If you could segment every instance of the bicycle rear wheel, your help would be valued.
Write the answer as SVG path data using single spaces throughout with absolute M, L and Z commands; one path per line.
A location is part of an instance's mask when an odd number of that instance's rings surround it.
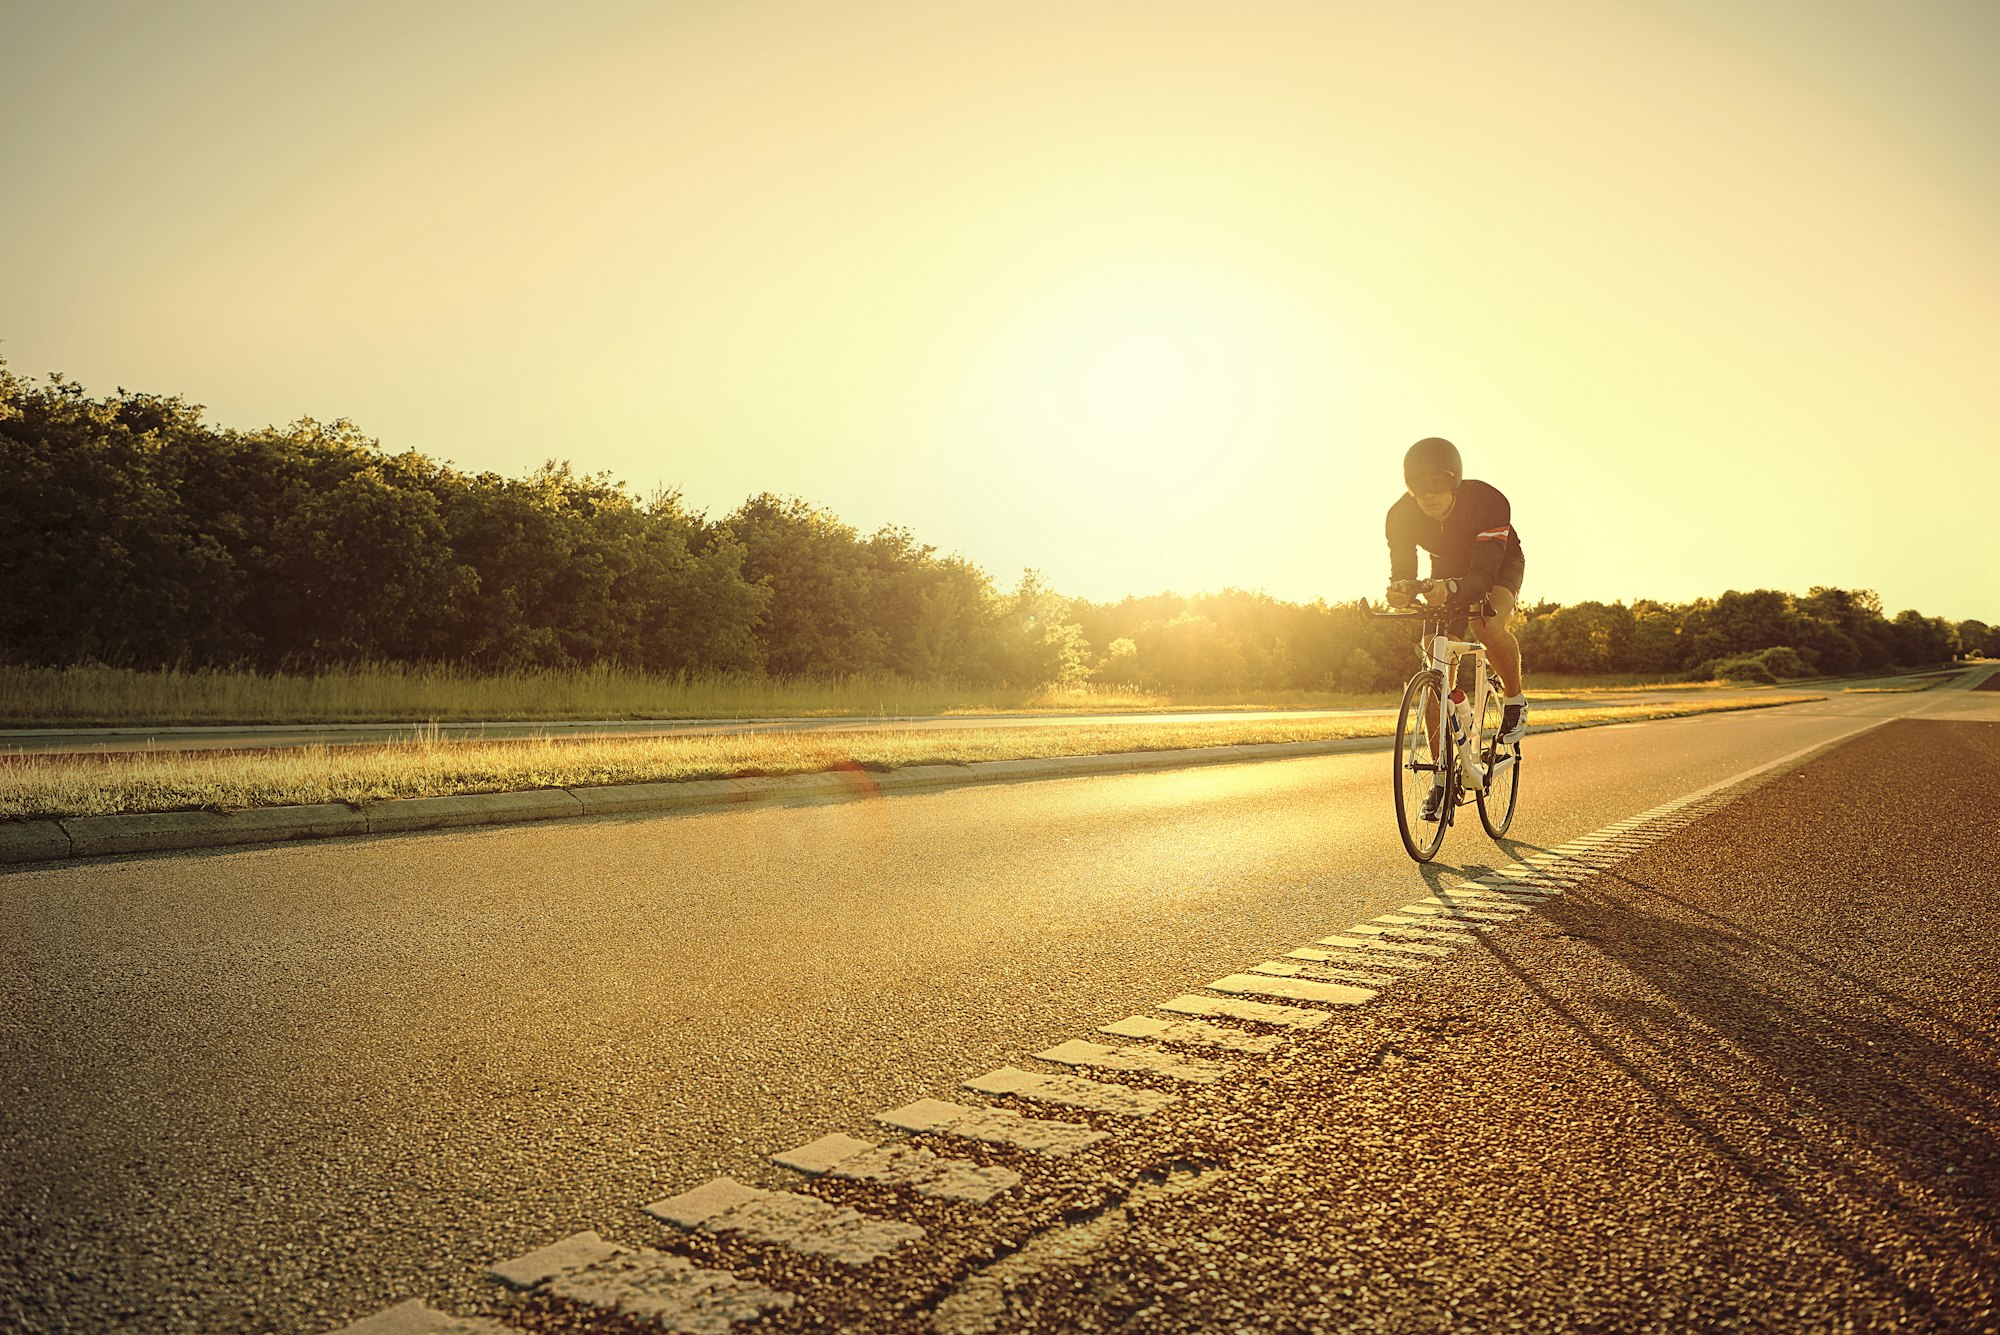
M 1504 710 L 1503 692 L 1496 682 L 1489 680 L 1482 717 L 1482 761 L 1487 777 L 1486 787 L 1476 795 L 1481 822 L 1489 836 L 1499 840 L 1511 826 L 1516 809 L 1521 760 L 1519 742 L 1505 746 L 1497 741 Z
M 1450 782 L 1452 771 L 1452 743 L 1441 675 L 1431 670 L 1414 675 L 1406 687 L 1398 718 L 1393 760 L 1395 801 L 1400 834 L 1409 856 L 1420 863 L 1429 861 L 1441 846 L 1455 793 Z M 1434 821 L 1422 819 L 1423 805 L 1434 784 L 1443 783 L 1447 792 Z

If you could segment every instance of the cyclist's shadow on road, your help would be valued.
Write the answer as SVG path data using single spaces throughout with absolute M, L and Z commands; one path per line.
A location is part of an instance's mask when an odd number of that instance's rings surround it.
M 1753 930 L 1656 885 L 1609 873 L 1538 910 L 1562 937 L 1593 952 L 1556 967 L 1524 966 L 1507 935 L 1481 934 L 1489 952 L 1590 1048 L 1682 1127 L 1749 1180 L 1778 1208 L 1918 1316 L 1936 1311 L 1936 1298 L 1916 1284 L 1948 1285 L 2000 1274 L 2000 1040 L 1947 1014 L 1947 1006 L 1894 990 L 1775 935 Z M 1913 1248 L 1929 1257 L 1925 1267 L 1907 1263 Z
M 1500 867 L 1546 851 L 1539 846 L 1516 840 L 1494 840 L 1507 856 L 1504 860 L 1491 863 L 1471 862 L 1455 865 L 1433 862 L 1417 864 L 1417 870 L 1432 895 L 1440 895 L 1445 891 L 1447 880 L 1463 881 L 1489 875 Z

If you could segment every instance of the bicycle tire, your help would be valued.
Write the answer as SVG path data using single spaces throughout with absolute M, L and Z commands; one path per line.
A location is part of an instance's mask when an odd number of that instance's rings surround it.
M 1441 674 L 1426 670 L 1411 677 L 1403 695 L 1392 754 L 1392 781 L 1399 832 L 1407 853 L 1418 863 L 1430 862 L 1442 844 L 1453 802 L 1457 795 L 1451 782 L 1453 745 Z M 1425 822 L 1421 816 L 1421 804 L 1432 780 L 1426 776 L 1441 770 L 1446 784 L 1446 799 L 1435 822 Z M 1427 734 L 1424 724 L 1427 698 L 1437 703 L 1437 726 Z
M 1504 837 L 1510 827 L 1516 811 L 1521 763 L 1519 742 L 1510 747 L 1503 747 L 1498 740 L 1501 719 L 1504 715 L 1503 694 L 1497 682 L 1489 679 L 1486 697 L 1487 707 L 1482 716 L 1482 760 L 1488 777 L 1486 787 L 1475 795 L 1482 825 L 1489 836 L 1497 840 Z M 1510 752 L 1513 760 L 1495 781 L 1493 777 L 1495 765 Z

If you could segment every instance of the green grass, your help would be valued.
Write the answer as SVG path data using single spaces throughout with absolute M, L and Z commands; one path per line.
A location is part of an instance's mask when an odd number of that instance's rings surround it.
M 226 810 L 334 801 L 355 804 L 389 798 L 854 769 L 889 769 L 903 766 L 1388 735 L 1394 713 L 1384 712 L 1289 720 L 1255 716 L 1194 723 L 1104 724 L 735 734 L 731 735 L 508 742 L 452 742 L 432 734 L 406 744 L 244 752 L 212 751 L 0 756 L 0 818 L 60 817 L 200 809 Z M 1772 695 L 1653 704 L 1602 705 L 1565 709 L 1546 722 L 1621 722 L 1789 703 L 1821 697 Z
M 886 675 L 796 681 L 744 675 L 684 676 L 640 673 L 616 667 L 489 673 L 444 666 L 367 665 L 329 669 L 308 675 L 209 670 L 144 672 L 100 667 L 57 669 L 0 668 L 0 726 L 168 725 L 548 719 L 713 718 L 772 716 L 856 716 L 936 713 L 983 700 L 990 692 L 952 682 L 914 682 Z
M 797 679 L 722 674 L 701 676 L 649 674 L 615 667 L 492 673 L 445 667 L 370 665 L 305 674 L 267 674 L 214 670 L 144 672 L 102 667 L 43 669 L 0 666 L 0 727 L 222 725 L 226 724 L 788 717 L 895 717 L 998 712 L 1090 712 L 1178 708 L 1348 707 L 1381 703 L 1383 696 L 1300 692 L 1243 692 L 1182 698 L 1130 688 L 1104 687 L 1014 689 L 944 679 L 914 680 L 881 673 Z

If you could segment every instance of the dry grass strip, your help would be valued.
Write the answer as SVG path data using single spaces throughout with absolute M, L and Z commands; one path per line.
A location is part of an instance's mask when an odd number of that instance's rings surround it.
M 744 776 L 811 773 L 855 766 L 876 771 L 914 765 L 1384 736 L 1393 730 L 1394 714 L 1384 713 L 1301 720 L 1242 718 L 1186 723 L 760 733 L 687 737 L 455 742 L 433 736 L 385 746 L 319 746 L 255 752 L 212 751 L 8 756 L 0 764 L 0 818 L 59 817 L 204 809 L 223 810 L 323 802 L 363 803 L 391 798 Z M 1543 722 L 1590 723 L 1633 721 L 1786 704 L 1823 697 L 1796 695 L 1743 700 L 1600 706 L 1544 712 Z

